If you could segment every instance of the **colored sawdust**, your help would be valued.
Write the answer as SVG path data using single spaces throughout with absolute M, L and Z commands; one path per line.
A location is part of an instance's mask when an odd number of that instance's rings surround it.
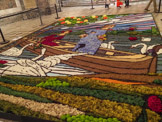
M 127 85 L 134 84 L 146 84 L 146 83 L 132 82 L 127 82 L 115 80 L 111 79 L 107 79 L 97 78 L 91 78 L 93 79 L 102 81 L 112 83 L 123 84 Z

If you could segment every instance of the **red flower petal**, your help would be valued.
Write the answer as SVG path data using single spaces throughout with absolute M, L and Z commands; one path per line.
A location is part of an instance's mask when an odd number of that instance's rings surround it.
M 158 113 L 162 112 L 162 103 L 160 99 L 161 98 L 159 98 L 156 96 L 150 96 L 147 101 L 148 103 L 148 107 L 153 111 L 157 112 Z
M 128 29 L 131 31 L 134 31 L 136 29 L 132 27 Z
M 138 38 L 137 37 L 133 37 L 133 40 L 137 40 Z
M 61 24 L 65 24 L 65 22 L 61 22 Z
M 0 64 L 6 64 L 7 62 L 8 61 L 0 60 Z

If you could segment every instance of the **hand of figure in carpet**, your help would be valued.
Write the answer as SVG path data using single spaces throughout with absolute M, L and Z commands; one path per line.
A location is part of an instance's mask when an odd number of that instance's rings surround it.
M 59 36 L 65 36 L 65 35 L 70 33 L 69 29 L 68 31 L 66 31 L 60 34 L 57 35 Z
M 97 36 L 99 40 L 103 40 L 101 41 L 106 40 L 106 35 L 105 34 L 103 35 L 99 35 Z
M 78 36 L 81 38 L 83 38 L 89 35 L 87 34 L 82 34 Z

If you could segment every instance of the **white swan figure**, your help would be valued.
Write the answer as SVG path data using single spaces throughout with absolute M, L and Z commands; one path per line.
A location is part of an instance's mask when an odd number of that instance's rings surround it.
M 115 49 L 115 47 L 111 44 L 116 43 L 115 41 L 111 41 L 107 43 L 102 43 L 101 46 L 103 48 L 111 49 Z
M 115 19 L 110 20 L 114 23 L 120 22 L 122 20 L 117 18 Z
M 148 50 L 153 49 L 154 46 L 157 46 L 155 45 L 148 46 L 144 43 L 141 43 L 133 45 L 132 44 L 131 48 L 134 48 L 141 45 L 143 46 L 141 49 L 141 54 L 146 54 Z
M 151 38 L 149 38 L 141 37 L 141 41 L 146 42 L 150 42 L 151 40 Z
M 162 49 L 160 49 L 157 53 L 157 55 L 162 54 Z
M 12 56 L 16 57 L 20 56 L 25 48 L 29 46 L 33 46 L 33 43 L 29 43 L 31 44 L 26 45 L 20 49 L 19 49 L 15 47 L 13 47 L 1 53 L 0 54 L 1 55 L 8 56 Z
M 32 59 L 20 59 L 16 61 L 13 61 L 8 64 L 9 63 L 5 64 L 8 66 L 1 72 L 2 76 L 5 75 L 17 75 L 34 76 L 38 76 L 42 77 L 47 75 L 47 73 L 52 72 L 53 72 L 54 68 L 55 65 L 60 63 L 62 59 L 63 60 L 67 60 L 73 57 L 74 56 L 85 55 L 86 53 L 71 54 L 57 55 L 53 56 L 49 56 L 43 59 L 44 60 L 38 60 L 42 57 L 43 57 L 46 51 L 46 50 L 47 49 L 43 48 L 40 55 Z
M 44 71 L 44 70 L 40 64 L 35 61 L 36 60 L 37 60 L 42 57 L 45 53 L 46 49 L 44 47 L 42 50 L 42 53 L 38 56 L 32 59 L 33 60 L 27 59 L 20 59 L 14 62 L 14 61 L 11 62 L 2 73 L 2 77 L 4 75 L 20 75 L 35 76 L 46 76 L 45 72 Z

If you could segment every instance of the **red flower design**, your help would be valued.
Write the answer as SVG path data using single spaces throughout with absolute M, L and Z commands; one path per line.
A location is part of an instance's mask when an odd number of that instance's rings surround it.
M 55 37 L 54 40 L 60 40 L 65 37 L 63 36 L 57 36 L 59 37 Z
M 129 40 L 132 41 L 133 41 L 133 37 L 129 37 Z
M 65 22 L 61 22 L 61 24 L 65 24 Z
M 108 17 L 103 17 L 103 19 L 108 19 Z
M 133 37 L 133 40 L 137 40 L 138 38 L 137 37 Z
M 64 33 L 66 31 L 61 31 L 61 33 Z
M 42 43 L 41 44 L 52 46 L 60 46 L 56 43 L 52 41 L 56 40 L 60 40 L 65 36 L 61 36 L 55 37 L 57 35 L 49 35 L 51 36 L 44 37 Z
M 64 18 L 60 19 L 58 20 L 60 21 L 64 21 L 66 19 Z
M 80 23 L 85 23 L 82 21 L 80 21 Z
M 82 16 L 82 18 L 85 18 L 85 16 Z
M 61 19 L 59 19 L 59 21 L 64 21 Z
M 132 27 L 128 29 L 131 31 L 134 31 L 135 29 L 136 28 Z
M 72 30 L 69 30 L 69 32 L 72 32 Z
M 148 103 L 148 107 L 153 111 L 157 112 L 158 113 L 162 112 L 162 103 L 160 99 L 161 98 L 159 98 L 156 96 L 150 96 L 147 101 Z
M 136 37 L 130 37 L 128 38 L 130 41 L 134 41 L 139 39 Z
M 0 64 L 6 64 L 7 62 L 8 61 L 0 60 Z

